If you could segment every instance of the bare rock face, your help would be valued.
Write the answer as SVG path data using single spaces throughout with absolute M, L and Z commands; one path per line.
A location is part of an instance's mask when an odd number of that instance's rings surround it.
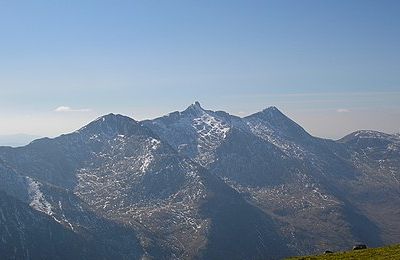
M 184 111 L 172 113 L 160 118 L 139 122 L 125 116 L 110 114 L 99 118 L 75 132 L 52 139 L 39 139 L 26 146 L 17 148 L 0 147 L 0 213 L 1 228 L 0 251 L 2 255 L 26 258 L 145 259 L 277 259 L 290 255 L 315 253 L 325 249 L 340 250 L 360 240 L 374 247 L 399 240 L 400 196 L 400 140 L 398 136 L 368 131 L 356 132 L 337 141 L 327 140 L 313 137 L 273 106 L 243 119 L 221 111 L 205 110 L 197 101 Z

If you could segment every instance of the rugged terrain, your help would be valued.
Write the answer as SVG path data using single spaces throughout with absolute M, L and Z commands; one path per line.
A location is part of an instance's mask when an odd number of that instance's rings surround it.
M 23 148 L 0 147 L 0 218 L 1 226 L 0 253 L 11 258 L 71 259 L 79 256 L 89 259 L 141 259 L 278 259 L 289 255 L 318 253 L 327 249 L 336 251 L 346 249 L 350 243 L 362 242 L 374 247 L 400 241 L 400 136 L 370 131 L 358 131 L 336 141 L 313 137 L 273 106 L 242 119 L 222 111 L 204 110 L 197 101 L 183 112 L 174 112 L 160 118 L 139 122 L 125 116 L 110 114 L 99 118 L 75 132 L 52 139 L 46 138 L 36 140 Z

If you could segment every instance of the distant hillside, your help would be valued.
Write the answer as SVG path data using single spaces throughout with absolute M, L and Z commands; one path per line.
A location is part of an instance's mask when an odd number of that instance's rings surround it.
M 359 259 L 372 259 L 376 260 L 383 259 L 388 259 L 393 260 L 400 259 L 400 244 L 386 247 L 377 248 L 373 248 L 362 250 L 343 252 L 336 253 L 316 256 L 296 257 L 289 258 L 286 260 L 319 260 L 330 259 L 328 260 L 338 259 L 343 260 L 350 259 L 354 260 Z
M 32 141 L 39 138 L 39 136 L 26 134 L 14 134 L 12 135 L 0 135 L 0 146 L 9 146 L 16 147 L 23 146 L 28 144 Z

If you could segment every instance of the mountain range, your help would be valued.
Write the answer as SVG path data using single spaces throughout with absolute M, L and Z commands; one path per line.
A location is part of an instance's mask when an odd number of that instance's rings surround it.
M 400 136 L 365 130 L 354 132 L 336 141 L 314 137 L 273 106 L 243 118 L 220 111 L 205 110 L 197 101 L 185 110 L 151 120 L 138 121 L 122 115 L 109 114 L 101 117 L 72 133 L 53 138 L 38 139 L 23 147 L 0 147 L 0 254 L 6 259 L 279 259 L 287 256 L 311 254 L 327 250 L 343 250 L 355 243 L 366 243 L 371 247 L 400 242 Z

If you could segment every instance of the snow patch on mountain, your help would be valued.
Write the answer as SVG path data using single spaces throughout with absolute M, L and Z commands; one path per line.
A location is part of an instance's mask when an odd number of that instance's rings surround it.
M 32 179 L 33 178 L 27 177 L 26 178 L 28 182 L 28 190 L 29 196 L 31 201 L 29 205 L 36 210 L 44 213 L 50 216 L 51 216 L 55 213 L 52 211 L 52 207 L 51 205 L 45 198 L 41 190 L 40 189 L 41 183 Z
M 192 127 L 196 130 L 197 134 L 197 147 L 199 154 L 197 158 L 200 163 L 204 166 L 209 164 L 213 162 L 214 158 L 213 154 L 215 150 L 222 142 L 226 137 L 230 129 L 230 126 L 222 121 L 211 115 L 205 112 L 201 116 L 192 120 Z
M 219 147 L 226 138 L 231 128 L 230 122 L 216 112 L 203 109 L 197 101 L 182 112 L 173 112 L 166 116 L 150 121 L 143 122 L 145 126 L 147 126 L 159 135 L 163 139 L 165 140 L 180 153 L 193 159 L 203 166 L 207 166 L 213 162 L 215 150 Z
M 156 139 L 152 138 L 151 138 L 147 140 L 146 141 L 146 150 L 147 150 L 146 154 L 143 155 L 139 157 L 139 161 L 140 159 L 142 164 L 140 168 L 140 169 L 143 174 L 149 167 L 151 163 L 154 159 L 154 157 L 152 153 L 154 151 L 160 146 L 160 141 Z

